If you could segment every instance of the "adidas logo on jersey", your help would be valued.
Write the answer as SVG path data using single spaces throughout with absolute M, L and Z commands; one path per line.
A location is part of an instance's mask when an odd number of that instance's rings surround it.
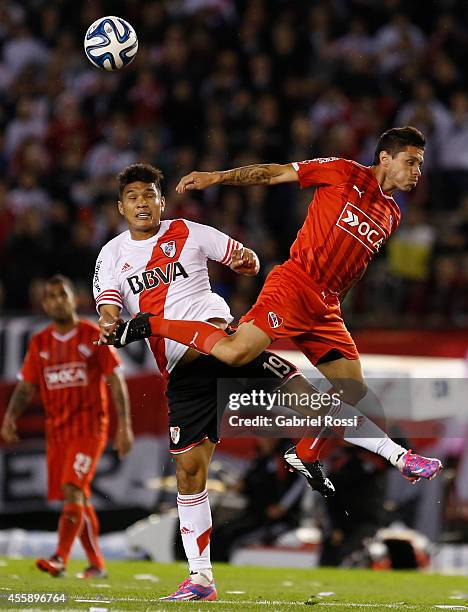
M 182 528 L 181 526 L 180 533 L 183 535 L 187 535 L 191 533 L 194 533 L 194 530 L 188 528 L 184 526 Z
M 125 272 L 133 268 L 132 267 L 127 261 L 123 266 L 121 270 L 121 272 Z
M 364 247 L 373 253 L 377 252 L 382 245 L 386 238 L 384 230 L 368 215 L 359 208 L 348 201 L 342 211 L 336 225 L 358 240 Z
M 155 288 L 161 283 L 167 285 L 174 281 L 180 276 L 184 278 L 188 278 L 188 275 L 180 262 L 169 262 L 164 269 L 160 267 L 156 267 L 150 270 L 146 270 L 141 274 L 128 277 L 127 280 L 133 293 L 138 294 L 145 290 L 150 290 Z

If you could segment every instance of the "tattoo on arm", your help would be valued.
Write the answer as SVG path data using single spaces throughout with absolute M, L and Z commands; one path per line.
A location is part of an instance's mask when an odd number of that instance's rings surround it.
M 130 404 L 128 392 L 126 384 L 121 375 L 115 373 L 109 377 L 108 381 L 110 385 L 112 395 L 119 420 L 130 422 L 131 418 L 130 413 Z
M 246 166 L 220 172 L 221 181 L 219 183 L 231 185 L 250 185 L 269 184 L 275 173 L 273 169 L 274 165 L 272 164 L 256 164 L 254 165 Z
M 34 386 L 22 381 L 16 385 L 8 405 L 7 414 L 15 419 L 25 411 L 30 401 L 34 391 Z

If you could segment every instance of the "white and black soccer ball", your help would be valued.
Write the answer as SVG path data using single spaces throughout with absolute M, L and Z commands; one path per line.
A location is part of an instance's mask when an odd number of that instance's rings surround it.
M 134 59 L 138 49 L 138 39 L 135 31 L 131 25 L 123 19 L 115 16 L 107 16 L 96 20 L 87 30 L 84 41 L 84 47 L 86 55 L 92 64 L 96 67 L 110 71 L 118 70 L 127 65 Z

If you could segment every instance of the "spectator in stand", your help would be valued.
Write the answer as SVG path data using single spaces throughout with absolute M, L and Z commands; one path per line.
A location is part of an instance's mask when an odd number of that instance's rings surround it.
M 414 199 L 400 199 L 400 206 L 420 208 L 438 246 L 460 242 L 455 220 L 468 187 L 467 80 L 464 63 L 468 53 L 465 0 L 450 0 L 450 15 L 445 7 L 434 6 L 429 18 L 401 2 L 386 4 L 365 3 L 365 12 L 355 3 L 270 3 L 263 0 L 236 3 L 230 0 L 145 3 L 136 13 L 128 0 L 122 4 L 139 35 L 140 49 L 129 69 L 111 74 L 96 70 L 87 62 L 82 50 L 82 33 L 93 20 L 108 12 L 104 0 L 87 3 L 51 3 L 12 0 L 0 8 L 0 80 L 1 120 L 4 142 L 0 162 L 6 198 L 0 214 L 10 217 L 34 205 L 41 210 L 39 238 L 47 253 L 37 261 L 50 261 L 48 253 L 60 253 L 57 237 L 59 210 L 52 202 L 61 201 L 71 222 L 84 221 L 94 239 L 80 243 L 81 268 L 69 272 L 90 281 L 93 269 L 88 267 L 100 238 L 118 232 L 118 223 L 106 210 L 116 188 L 108 178 L 136 159 L 163 167 L 169 186 L 194 166 L 206 170 L 257 163 L 264 159 L 273 162 L 326 156 L 331 151 L 371 164 L 377 136 L 392 125 L 409 122 L 429 133 L 424 181 Z M 242 237 L 247 232 L 264 245 L 263 263 L 265 271 L 285 256 L 303 215 L 301 195 L 285 187 L 266 194 L 261 190 L 246 195 L 255 222 L 246 224 L 244 205 L 225 211 L 220 191 L 179 199 L 170 187 L 168 208 L 203 223 L 216 224 L 221 218 Z M 350 324 L 375 324 L 375 303 L 386 294 L 388 312 L 396 311 L 400 297 L 388 288 L 401 282 L 389 262 L 391 247 L 381 254 L 377 268 L 366 276 L 346 302 Z M 15 266 L 15 278 L 7 267 L 6 252 L 19 240 L 16 229 L 10 239 L 2 232 L 0 270 L 8 306 L 28 310 L 28 291 L 17 288 L 45 275 L 44 271 Z M 251 291 L 231 278 L 221 280 L 227 293 L 241 303 L 252 299 Z M 420 324 L 434 324 L 434 317 L 410 299 L 409 320 L 417 314 Z M 409 293 L 431 294 L 428 280 L 405 279 Z M 457 269 L 468 251 L 465 243 L 455 251 L 444 247 L 444 258 L 453 259 Z M 456 291 L 464 291 L 464 274 L 457 280 Z M 459 325 L 460 316 L 450 317 L 451 324 Z M 443 313 L 438 325 L 449 321 Z

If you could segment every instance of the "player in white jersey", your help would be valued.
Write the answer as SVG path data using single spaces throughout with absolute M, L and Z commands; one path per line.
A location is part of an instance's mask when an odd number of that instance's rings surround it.
M 98 256 L 93 283 L 101 330 L 106 333 L 115 329 L 123 305 L 133 315 L 145 310 L 173 319 L 195 319 L 209 322 L 223 330 L 233 320 L 227 302 L 211 291 L 207 266 L 207 259 L 215 260 L 242 274 L 256 275 L 260 265 L 255 253 L 216 229 L 182 219 L 160 221 L 165 204 L 160 185 L 162 173 L 148 164 L 135 164 L 125 169 L 119 176 L 119 211 L 125 217 L 129 229 L 106 244 Z M 272 379 L 278 385 L 292 386 L 290 391 L 301 392 L 315 390 L 292 364 L 268 351 L 244 367 L 233 368 L 213 358 L 171 340 L 157 337 L 148 340 L 161 374 L 168 379 L 167 395 L 169 407 L 170 449 L 175 458 L 178 490 L 178 507 L 182 539 L 191 574 L 167 600 L 216 599 L 210 560 L 211 515 L 206 486 L 208 467 L 218 438 L 217 417 L 217 378 Z M 325 496 L 334 493 L 333 485 L 321 474 L 320 463 L 316 463 L 311 484 Z M 282 512 L 286 513 L 295 499 L 284 500 Z

